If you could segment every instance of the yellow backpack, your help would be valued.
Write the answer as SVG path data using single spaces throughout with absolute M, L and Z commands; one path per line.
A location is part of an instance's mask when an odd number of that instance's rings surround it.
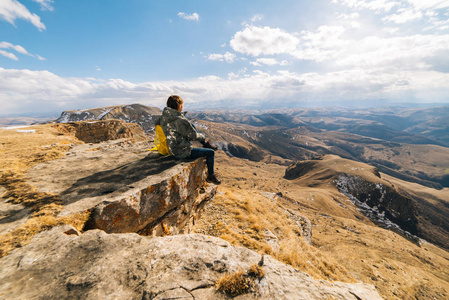
M 171 155 L 166 139 L 166 137 L 160 125 L 156 125 L 154 143 L 155 143 L 155 147 L 149 150 L 152 151 L 157 151 L 162 155 Z

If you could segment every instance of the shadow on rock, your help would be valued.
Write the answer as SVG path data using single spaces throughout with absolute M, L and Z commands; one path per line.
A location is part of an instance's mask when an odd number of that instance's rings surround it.
M 99 172 L 79 180 L 69 188 L 61 193 L 64 204 L 69 204 L 88 197 L 96 197 L 114 193 L 119 190 L 123 192 L 130 189 L 134 188 L 134 184 L 147 177 L 161 173 L 171 168 L 180 162 L 172 156 L 161 156 L 156 153 L 150 153 L 143 159 L 130 163 L 118 167 L 110 170 Z

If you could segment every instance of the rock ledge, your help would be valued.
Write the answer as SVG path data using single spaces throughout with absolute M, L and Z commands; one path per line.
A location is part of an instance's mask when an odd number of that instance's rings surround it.
M 197 234 L 160 237 L 146 237 L 135 234 L 110 234 L 97 230 L 92 230 L 80 235 L 63 233 L 69 231 L 69 226 L 62 226 L 37 235 L 31 244 L 16 250 L 0 260 L 0 297 L 11 299 L 57 298 L 62 299 L 72 298 L 95 299 L 103 298 L 114 299 L 230 299 L 227 295 L 216 291 L 214 284 L 223 274 L 241 269 L 245 270 L 261 261 L 261 255 L 245 248 L 231 246 L 228 242 L 217 238 Z M 256 294 L 245 294 L 236 298 L 243 299 L 381 299 L 374 287 L 360 283 L 352 284 L 337 282 L 317 281 L 308 275 L 289 266 L 281 263 L 268 256 L 263 256 L 263 267 L 265 275 L 258 283 Z

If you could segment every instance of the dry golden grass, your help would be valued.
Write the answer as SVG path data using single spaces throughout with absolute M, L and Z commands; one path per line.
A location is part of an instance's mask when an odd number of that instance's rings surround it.
M 39 163 L 59 158 L 70 148 L 70 144 L 77 144 L 82 143 L 72 136 L 65 135 L 50 125 L 34 126 L 35 133 L 21 133 L 14 130 L 0 130 L 0 185 L 7 189 L 3 196 L 9 203 L 20 204 L 30 208 L 32 213 L 26 222 L 13 230 L 0 236 L 0 257 L 4 256 L 13 249 L 27 244 L 35 234 L 58 225 L 71 224 L 80 231 L 89 216 L 87 212 L 64 217 L 56 217 L 62 208 L 58 195 L 38 191 L 26 182 L 25 174 L 30 168 Z
M 33 236 L 43 231 L 48 230 L 56 226 L 67 224 L 71 225 L 79 231 L 81 231 L 88 219 L 90 214 L 89 212 L 78 213 L 73 215 L 61 217 L 57 217 L 56 214 L 60 211 L 61 207 L 60 205 L 48 205 L 54 207 L 45 207 L 36 213 L 33 213 L 29 219 L 23 224 L 14 230 L 0 236 L 0 257 L 4 256 L 8 253 L 16 248 L 21 247 L 29 243 Z
M 236 272 L 223 275 L 216 283 L 216 289 L 229 295 L 233 297 L 251 292 L 256 292 L 256 280 L 259 280 L 264 277 L 264 271 L 260 266 L 256 265 L 252 265 L 246 272 L 244 270 L 240 270 Z
M 225 239 L 235 245 L 243 246 L 263 254 L 268 254 L 309 274 L 318 279 L 336 280 L 346 282 L 355 282 L 354 278 L 348 273 L 346 269 L 316 248 L 307 244 L 298 233 L 298 227 L 288 216 L 287 212 L 278 204 L 256 191 L 243 191 L 231 189 L 227 189 L 224 194 L 216 196 L 214 200 L 214 208 L 219 208 L 220 212 L 210 217 L 219 219 L 214 226 L 205 231 L 203 225 L 213 221 L 205 216 L 200 219 L 196 230 Z M 278 239 L 277 245 L 273 247 L 267 240 L 265 236 L 267 231 L 272 232 Z
M 335 189 L 329 179 L 320 181 L 315 178 L 291 181 L 283 179 L 285 167 L 241 160 L 227 157 L 218 151 L 216 156 L 218 172 L 223 181 L 219 188 L 219 192 L 210 205 L 206 206 L 194 229 L 197 232 L 221 237 L 237 245 L 246 246 L 261 253 L 267 253 L 304 271 L 317 278 L 325 278 L 329 280 L 351 281 L 352 276 L 358 281 L 374 285 L 384 299 L 449 299 L 449 252 L 431 244 L 421 241 L 419 245 L 394 232 L 378 227 L 360 213 L 355 206 Z M 313 228 L 312 245 L 308 245 L 299 237 L 289 221 L 284 209 L 298 212 L 310 220 Z M 400 185 L 422 195 L 426 194 L 443 199 L 447 199 L 447 189 L 439 191 L 395 180 L 382 174 L 382 178 L 386 178 L 396 185 Z M 350 161 L 339 162 L 335 161 L 323 161 L 323 165 L 336 162 L 337 171 L 346 172 L 352 170 L 361 174 L 368 169 Z M 279 249 L 277 253 L 265 240 L 261 230 L 267 228 L 278 237 Z M 275 202 L 261 195 L 265 192 L 281 192 L 285 196 Z

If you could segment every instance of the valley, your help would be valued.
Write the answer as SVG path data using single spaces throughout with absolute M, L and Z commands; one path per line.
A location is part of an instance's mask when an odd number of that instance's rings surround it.
M 445 121 L 449 107 L 414 109 L 387 108 L 367 111 L 336 109 L 310 109 L 262 112 L 258 114 L 253 112 L 210 112 L 192 113 L 191 117 L 196 120 L 207 132 L 207 128 L 215 128 L 210 133 L 214 139 L 227 143 L 232 142 L 235 148 L 240 146 L 247 147 L 243 158 L 256 160 L 261 158 L 260 150 L 264 150 L 268 153 L 289 160 L 302 160 L 325 154 L 335 154 L 348 159 L 364 162 L 377 167 L 380 171 L 401 179 L 440 189 L 449 186 L 449 158 L 448 145 L 443 133 L 449 132 L 449 127 Z M 439 134 L 435 135 L 434 127 L 426 126 L 431 123 L 438 123 Z M 423 128 L 419 134 L 408 133 L 416 126 Z M 234 150 L 238 157 L 243 156 Z

